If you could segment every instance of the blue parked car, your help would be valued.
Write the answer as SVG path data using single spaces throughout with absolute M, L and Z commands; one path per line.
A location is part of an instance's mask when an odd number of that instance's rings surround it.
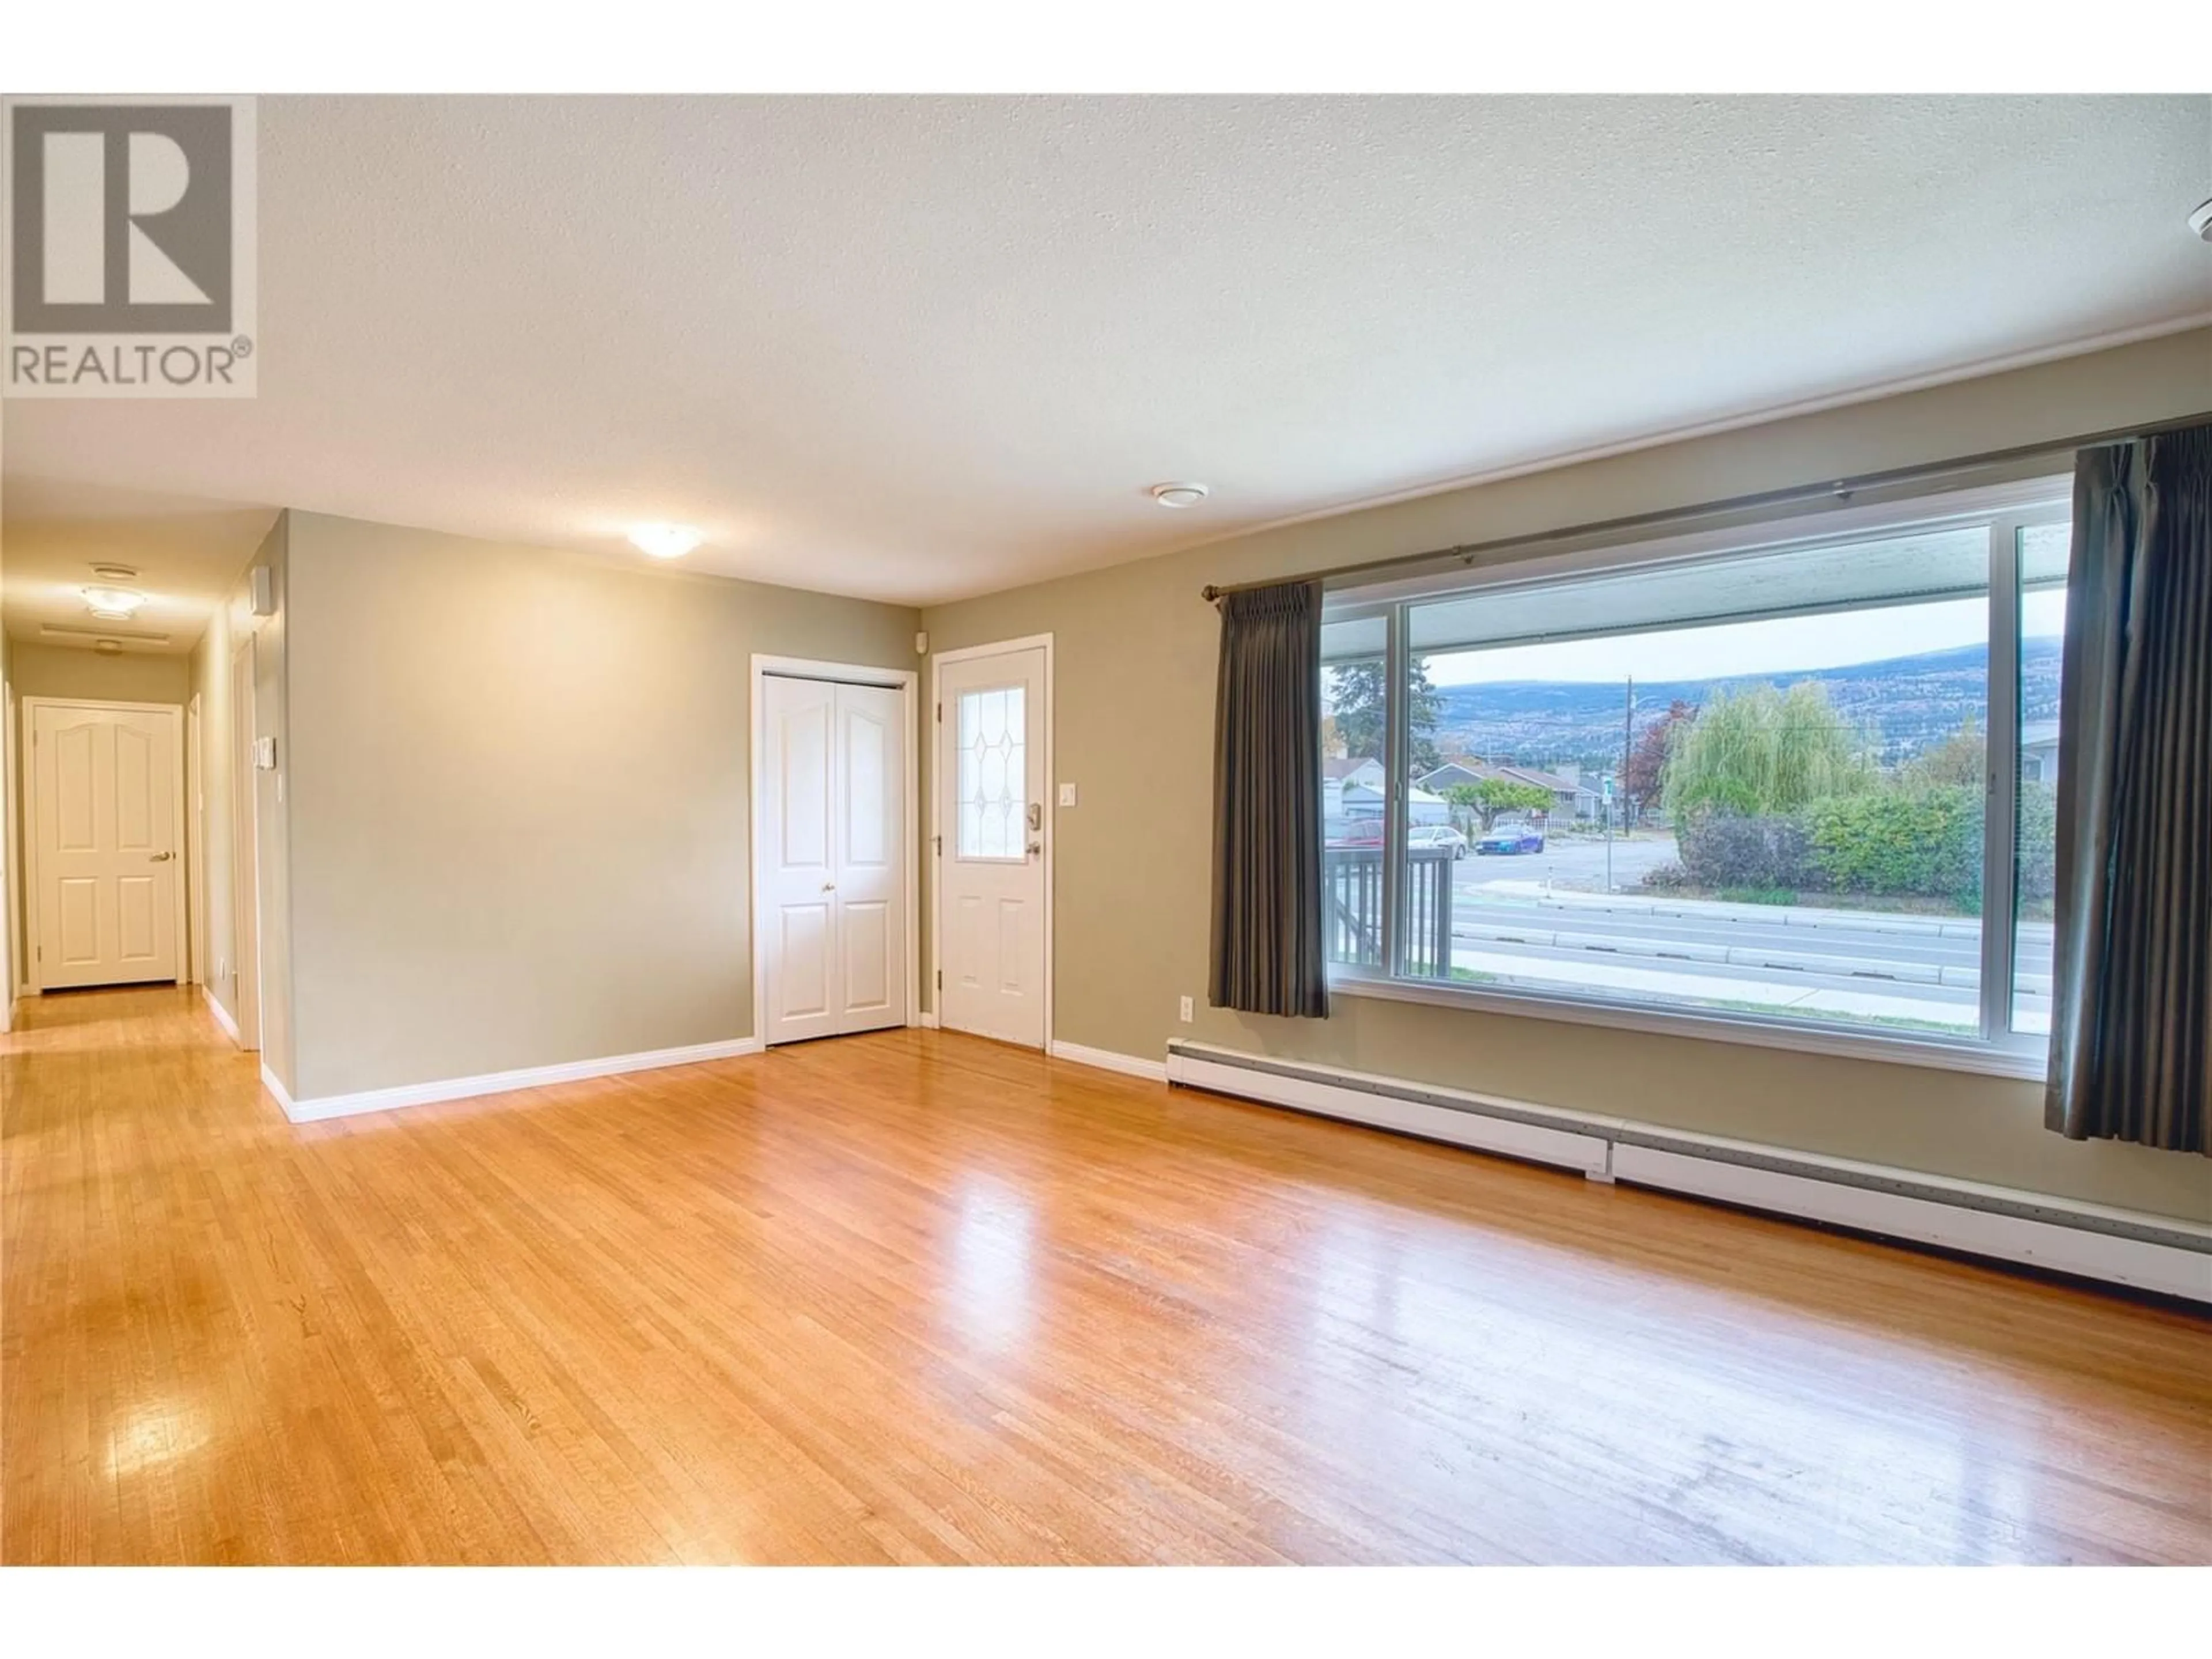
M 1527 825 L 1500 825 L 1481 836 L 1474 845 L 1479 855 L 1503 854 L 1506 855 L 1540 853 L 1545 849 L 1545 837 L 1540 830 Z

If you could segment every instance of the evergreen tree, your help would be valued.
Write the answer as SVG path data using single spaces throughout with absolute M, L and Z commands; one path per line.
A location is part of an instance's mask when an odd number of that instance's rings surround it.
M 1327 671 L 1327 699 L 1334 734 L 1347 757 L 1384 759 L 1386 671 L 1382 660 L 1376 659 L 1332 665 Z M 1416 659 L 1407 700 L 1413 775 L 1419 778 L 1443 763 L 1434 737 L 1442 713 L 1442 696 L 1430 681 L 1425 659 Z

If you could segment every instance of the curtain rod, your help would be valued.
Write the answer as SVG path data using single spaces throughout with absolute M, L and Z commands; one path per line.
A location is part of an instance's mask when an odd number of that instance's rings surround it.
M 1486 555 L 1589 536 L 1653 527 L 1723 514 L 1786 505 L 1824 496 L 1847 497 L 1860 491 L 2033 459 L 2044 455 L 2135 440 L 2212 422 L 2210 410 L 2166 421 L 1990 451 L 1944 461 L 1885 470 L 1820 483 L 1786 487 L 1683 507 L 1662 509 L 1524 534 L 1463 544 L 1379 560 L 1340 565 L 1289 576 L 1228 584 L 1208 584 L 1200 592 L 1209 604 L 1229 593 L 1275 586 L 1290 581 L 1325 583 L 1338 578 L 1437 563 L 1455 558 L 1468 565 Z

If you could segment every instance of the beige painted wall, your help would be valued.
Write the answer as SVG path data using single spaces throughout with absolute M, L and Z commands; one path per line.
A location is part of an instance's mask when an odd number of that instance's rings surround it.
M 256 738 L 274 737 L 276 764 L 273 770 L 252 769 L 251 757 L 233 757 L 232 766 L 251 768 L 256 827 L 256 869 L 259 897 L 258 981 L 262 1059 L 295 1098 L 299 1097 L 296 1048 L 297 988 L 292 891 L 296 848 L 289 786 L 293 769 L 290 706 L 291 535 L 294 514 L 281 514 L 253 561 L 270 570 L 275 606 L 272 616 L 252 617 L 249 589 L 243 582 L 231 605 L 235 627 L 253 629 Z
M 752 1030 L 749 902 L 750 657 L 763 653 L 911 667 L 915 611 L 296 512 L 290 515 L 291 887 L 299 1099 L 735 1038 Z
M 234 865 L 235 819 L 234 782 L 241 758 L 234 753 L 233 657 L 250 636 L 256 642 L 256 718 L 259 732 L 283 733 L 284 726 L 286 566 L 289 515 L 281 514 L 222 605 L 217 608 L 189 659 L 191 689 L 201 698 L 203 762 L 205 967 L 207 988 L 234 1018 L 238 1008 Z M 275 774 L 257 777 L 257 817 L 263 828 L 258 869 L 262 901 L 262 1058 L 289 1088 L 295 1066 L 289 945 L 289 803 L 279 799 Z M 279 611 L 269 619 L 254 617 L 250 605 L 252 570 L 269 568 Z M 279 740 L 280 773 L 289 749 Z
M 1269 1054 L 1301 1056 L 1567 1107 L 1622 1113 L 1676 1126 L 2182 1216 L 2212 1219 L 2212 1168 L 2202 1159 L 2122 1146 L 2070 1143 L 2041 1128 L 2039 1088 L 2016 1081 L 1498 1015 L 1342 997 L 1328 1022 L 1279 1021 L 1205 1009 L 1212 733 L 1218 619 L 1198 593 L 1204 583 L 1264 579 L 1947 458 L 2212 409 L 2212 330 L 1264 532 L 1175 555 L 928 610 L 922 623 L 939 651 L 1047 631 L 1056 635 L 1057 778 L 1080 786 L 1080 806 L 1057 814 L 1054 1033 L 1061 1040 L 1157 1059 L 1176 1034 Z M 1177 1023 L 1177 995 L 1193 994 L 1201 1011 L 1192 1026 Z
M 10 647 L 3 630 L 0 632 L 0 1032 L 11 1029 L 17 981 L 16 965 L 21 958 L 15 918 L 20 908 L 15 889 L 16 852 L 14 702 Z M 4 551 L 0 550 L 0 572 L 4 572 Z
M 234 921 L 233 744 L 229 661 L 234 647 L 235 622 L 227 604 L 215 612 L 189 658 L 191 683 L 201 705 L 203 809 L 198 859 L 204 872 L 203 915 L 194 917 L 194 925 L 202 927 L 204 985 L 209 994 L 234 1018 L 238 1008 Z
M 120 653 L 107 657 L 86 649 L 14 641 L 9 646 L 10 675 L 19 696 L 61 697 L 183 705 L 190 697 L 191 680 L 189 659 L 183 654 Z

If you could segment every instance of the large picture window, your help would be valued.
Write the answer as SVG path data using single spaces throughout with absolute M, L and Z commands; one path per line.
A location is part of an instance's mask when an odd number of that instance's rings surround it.
M 1542 572 L 1432 590 L 1332 593 L 1324 629 L 1323 820 L 1332 968 L 1340 987 L 1601 1019 L 1614 1010 L 1767 1042 L 1816 1032 L 1909 1056 L 2027 1071 L 2049 1028 L 2057 692 L 2068 544 L 2066 484 L 1856 511 L 1850 527 L 1741 533 L 1727 543 L 1619 550 Z

